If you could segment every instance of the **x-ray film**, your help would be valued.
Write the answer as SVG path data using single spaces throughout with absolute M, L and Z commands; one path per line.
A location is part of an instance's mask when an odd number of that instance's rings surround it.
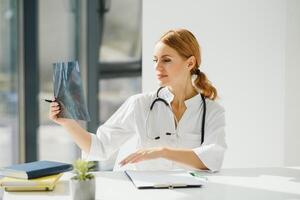
M 58 62 L 53 64 L 53 76 L 54 96 L 59 104 L 60 104 L 61 110 L 59 117 L 73 119 L 77 120 L 90 121 L 90 117 L 88 111 L 87 106 L 85 102 L 81 78 L 80 73 L 79 65 L 77 61 L 73 61 L 69 62 Z

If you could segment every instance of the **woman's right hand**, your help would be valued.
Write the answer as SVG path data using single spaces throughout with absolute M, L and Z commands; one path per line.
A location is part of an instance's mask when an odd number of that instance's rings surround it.
M 52 102 L 50 104 L 49 115 L 49 119 L 58 124 L 63 126 L 67 124 L 69 122 L 74 120 L 63 118 L 58 117 L 58 115 L 61 111 L 61 109 L 59 103 L 53 99 L 52 98 Z
M 52 102 L 50 103 L 49 118 L 49 119 L 58 124 L 64 127 L 69 134 L 70 132 L 70 134 L 76 143 L 81 149 L 87 153 L 89 153 L 91 145 L 91 134 L 82 128 L 79 123 L 75 120 L 73 119 L 61 118 L 58 116 L 61 111 L 61 107 L 57 101 L 55 100 L 57 99 L 52 99 Z

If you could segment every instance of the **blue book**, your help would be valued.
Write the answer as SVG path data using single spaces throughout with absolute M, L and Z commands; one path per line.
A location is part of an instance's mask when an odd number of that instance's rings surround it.
M 0 168 L 0 176 L 15 177 L 15 178 L 30 179 L 37 178 L 50 175 L 56 174 L 72 170 L 73 168 L 72 164 L 63 163 L 59 162 L 51 161 L 35 161 L 37 162 L 32 162 L 21 164 L 17 164 L 2 168 Z

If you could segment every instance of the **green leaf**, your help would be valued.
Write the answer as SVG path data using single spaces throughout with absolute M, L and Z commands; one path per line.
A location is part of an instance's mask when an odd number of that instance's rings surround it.
M 76 174 L 72 179 L 81 181 L 85 181 L 85 180 L 94 178 L 94 175 L 90 173 L 89 172 L 94 168 L 95 164 L 95 163 L 91 161 L 87 161 L 80 159 L 79 159 L 75 161 L 73 165 L 75 174 Z

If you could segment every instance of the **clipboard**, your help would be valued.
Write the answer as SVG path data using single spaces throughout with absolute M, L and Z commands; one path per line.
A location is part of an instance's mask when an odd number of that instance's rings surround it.
M 203 186 L 204 182 L 191 175 L 189 172 L 185 171 L 144 171 L 126 170 L 125 173 L 135 186 L 136 188 L 141 189 L 163 189 L 184 188 L 199 188 Z

